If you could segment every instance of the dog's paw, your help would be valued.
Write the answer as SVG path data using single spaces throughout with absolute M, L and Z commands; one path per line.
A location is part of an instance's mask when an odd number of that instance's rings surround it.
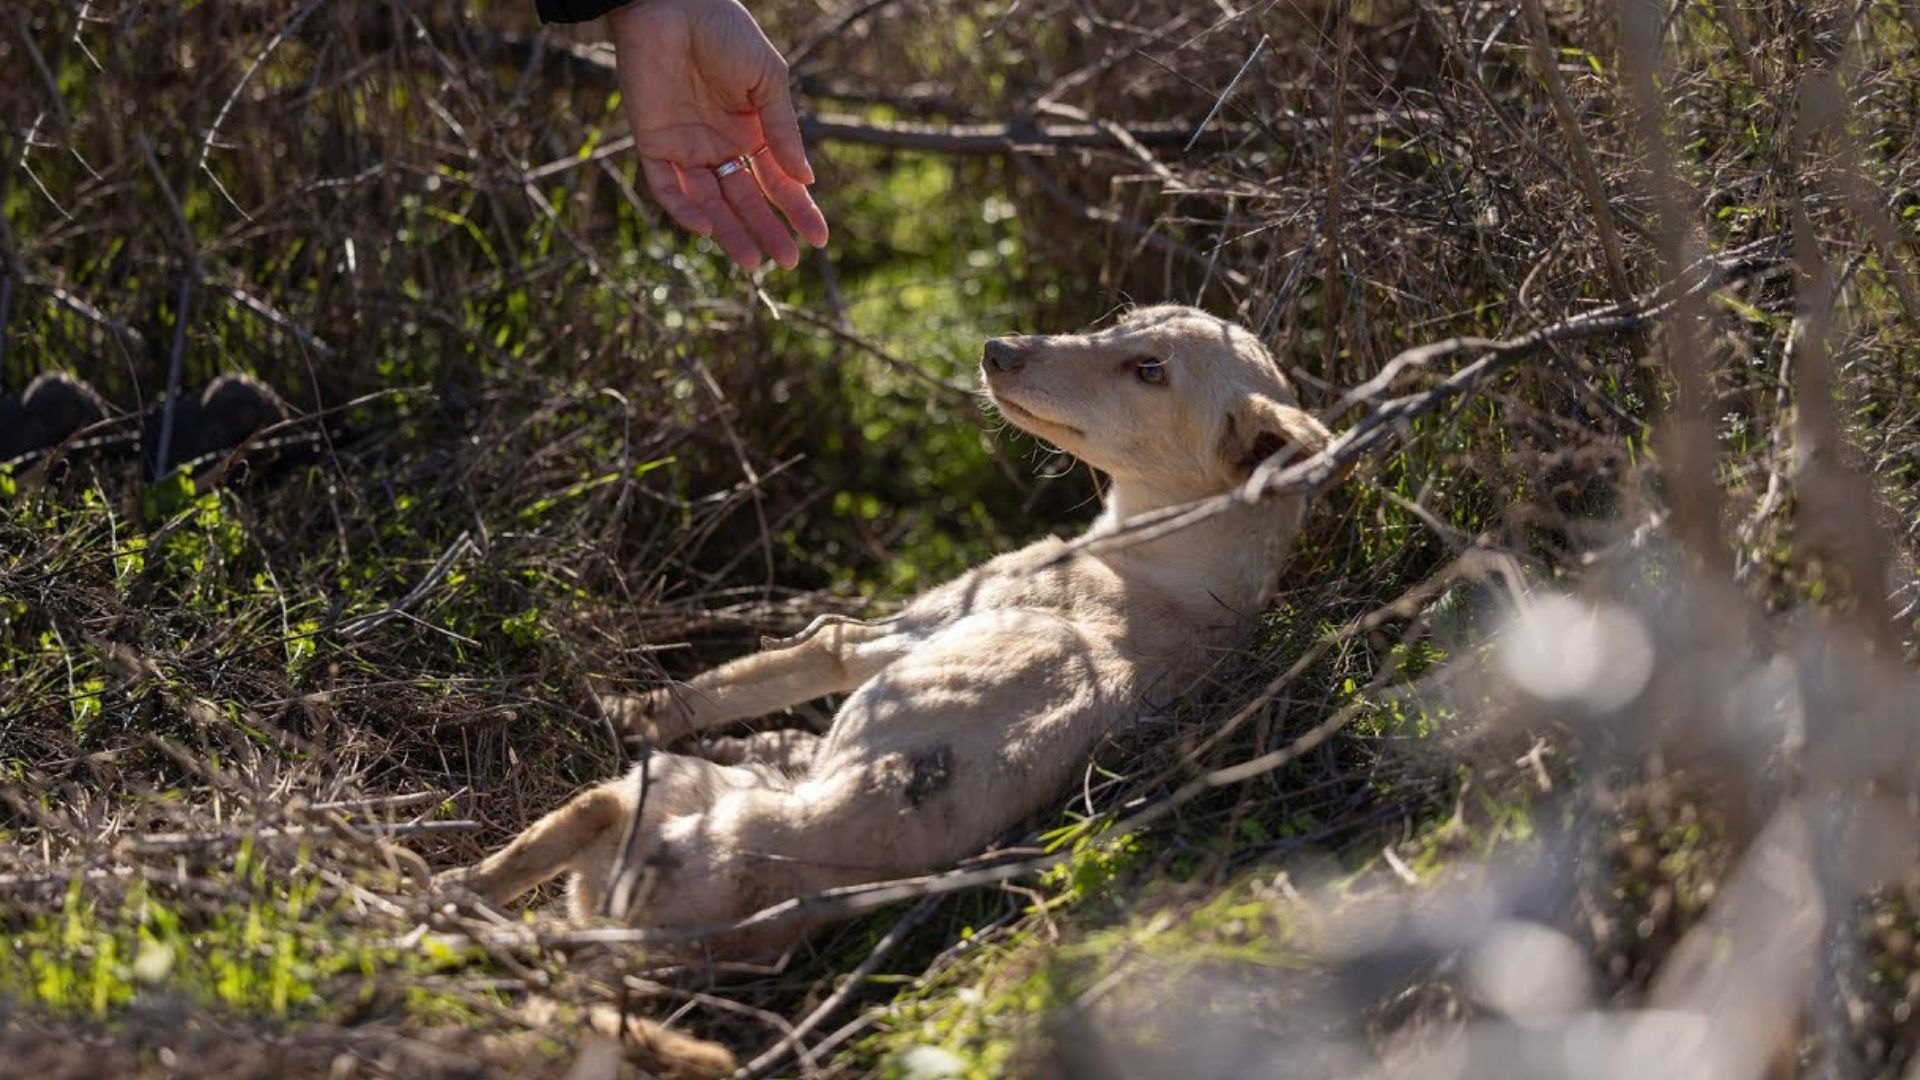
M 477 870 L 475 866 L 462 866 L 433 873 L 431 880 L 436 891 L 443 891 L 451 889 L 469 889 Z
M 599 694 L 598 701 L 601 711 L 625 737 L 662 747 L 687 734 L 685 710 L 670 691 L 662 688 L 641 694 Z
M 476 899 L 494 907 L 503 909 L 512 896 L 499 894 L 499 883 L 486 873 L 482 863 L 440 871 L 431 876 L 432 891 L 438 902 L 470 903 Z
M 595 1033 L 624 1045 L 626 1056 L 651 1074 L 670 1080 L 719 1080 L 736 1074 L 738 1065 L 731 1051 L 722 1045 L 682 1033 L 653 1020 L 624 1014 L 609 1005 L 596 1005 L 588 1011 L 588 1024 Z

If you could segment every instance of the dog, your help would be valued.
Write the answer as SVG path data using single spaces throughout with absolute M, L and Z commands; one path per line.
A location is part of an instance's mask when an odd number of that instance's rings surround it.
M 646 759 L 642 820 L 633 822 L 643 784 L 634 776 L 591 787 L 457 879 L 497 906 L 564 872 L 571 872 L 571 911 L 581 919 L 603 914 L 623 852 L 641 859 L 649 888 L 619 916 L 642 927 L 683 927 L 730 922 L 790 898 L 949 867 L 1060 797 L 1106 735 L 1179 693 L 1247 635 L 1273 594 L 1282 562 L 1306 510 L 1304 497 L 1291 496 L 1243 506 L 1168 536 L 1101 551 L 1073 551 L 1055 537 L 998 557 L 913 600 L 897 616 L 878 622 L 823 616 L 800 634 L 696 677 L 687 685 L 637 697 L 603 696 L 602 708 L 631 734 L 663 748 L 716 728 L 832 694 L 848 694 L 824 736 L 782 731 L 721 742 L 707 757 L 661 752 Z M 1096 534 L 1147 512 L 1230 491 L 1275 453 L 1315 454 L 1331 441 L 1328 431 L 1304 410 L 1274 360 L 1250 331 L 1189 307 L 1135 309 L 1107 328 L 1077 334 L 996 338 L 985 343 L 981 371 L 986 396 L 1010 423 L 1083 461 L 1110 478 Z M 792 920 L 718 946 L 725 951 L 757 951 L 788 943 L 811 925 Z

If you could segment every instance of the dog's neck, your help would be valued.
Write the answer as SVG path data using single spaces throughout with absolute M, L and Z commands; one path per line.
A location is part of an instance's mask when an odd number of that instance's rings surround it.
M 1162 537 L 1134 542 L 1109 550 L 1098 556 L 1124 578 L 1153 585 L 1178 604 L 1250 618 L 1258 615 L 1271 597 L 1281 563 L 1304 514 L 1304 504 L 1296 497 L 1247 506 L 1239 505 Z M 1137 483 L 1115 480 L 1106 491 L 1105 508 L 1090 532 L 1109 532 L 1144 514 L 1193 501 L 1193 496 L 1170 496 Z
M 1164 493 L 1141 481 L 1110 477 L 1103 495 L 1104 511 L 1099 521 L 1109 525 L 1169 507 L 1195 502 L 1196 496 L 1188 494 Z

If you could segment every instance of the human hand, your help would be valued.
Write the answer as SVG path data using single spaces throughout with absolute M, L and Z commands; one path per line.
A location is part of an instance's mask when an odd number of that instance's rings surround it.
M 615 46 L 623 101 L 648 186 L 663 208 L 686 229 L 715 239 L 730 259 L 751 270 L 767 256 L 786 269 L 797 265 L 800 253 L 792 232 L 816 248 L 828 242 L 827 223 L 805 186 L 813 181 L 788 88 L 787 64 L 738 0 L 638 0 L 607 15 Z M 749 154 L 752 166 L 718 177 L 714 168 Z M 771 209 L 779 207 L 785 226 Z

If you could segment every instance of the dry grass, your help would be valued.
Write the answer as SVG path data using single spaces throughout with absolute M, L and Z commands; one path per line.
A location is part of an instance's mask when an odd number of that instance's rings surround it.
M 778 3 L 759 13 L 795 62 L 836 245 L 797 274 L 746 280 L 637 197 L 603 56 L 558 34 L 535 39 L 519 4 L 123 3 L 0 13 L 0 375 L 10 391 L 50 368 L 87 378 L 116 412 L 63 448 L 11 463 L 0 492 L 0 1056 L 54 1075 L 555 1075 L 599 1061 L 579 1033 L 592 1006 L 616 1003 L 797 1075 L 1154 1075 L 1160 1061 L 1226 1077 L 1276 1059 L 1432 1073 L 1425 1035 L 1464 1032 L 1473 1050 L 1520 1061 L 1501 982 L 1449 977 L 1522 918 L 1552 927 L 1591 958 L 1593 1023 L 1635 1023 L 1644 1004 L 1746 1017 L 1819 1075 L 1899 1076 L 1916 1045 L 1912 856 L 1866 857 L 1911 820 L 1859 793 L 1911 797 L 1916 518 L 1920 14 L 1910 5 L 1244 5 L 1130 1 Z M 976 866 L 851 904 L 867 913 L 772 970 L 663 967 L 640 948 L 497 923 L 421 887 L 425 873 L 471 859 L 624 758 L 588 706 L 587 685 L 684 675 L 824 610 L 878 610 L 983 553 L 1090 516 L 1085 476 L 979 435 L 968 362 L 982 332 L 1072 326 L 1127 302 L 1190 301 L 1255 325 L 1337 426 L 1381 433 L 1357 481 L 1325 497 L 1262 641 L 1100 758 L 1083 788 Z M 1506 664 L 1495 629 L 1519 593 L 1549 586 L 1614 605 L 1659 645 L 1644 694 L 1610 708 L 1536 693 L 1566 655 Z M 1509 340 L 1660 289 L 1703 255 L 1760 243 L 1792 255 L 1605 336 L 1556 339 L 1435 397 L 1487 347 L 1389 367 L 1403 350 L 1458 335 Z M 297 415 L 249 445 L 156 478 L 145 413 L 234 369 L 277 388 Z M 1761 994 L 1713 998 L 1693 930 L 1720 917 Z M 1739 922 L 1753 867 L 1768 858 L 1807 869 L 1783 916 Z M 1457 875 L 1489 882 L 1497 917 L 1450 909 Z M 1418 419 L 1385 425 L 1386 402 L 1418 400 Z

